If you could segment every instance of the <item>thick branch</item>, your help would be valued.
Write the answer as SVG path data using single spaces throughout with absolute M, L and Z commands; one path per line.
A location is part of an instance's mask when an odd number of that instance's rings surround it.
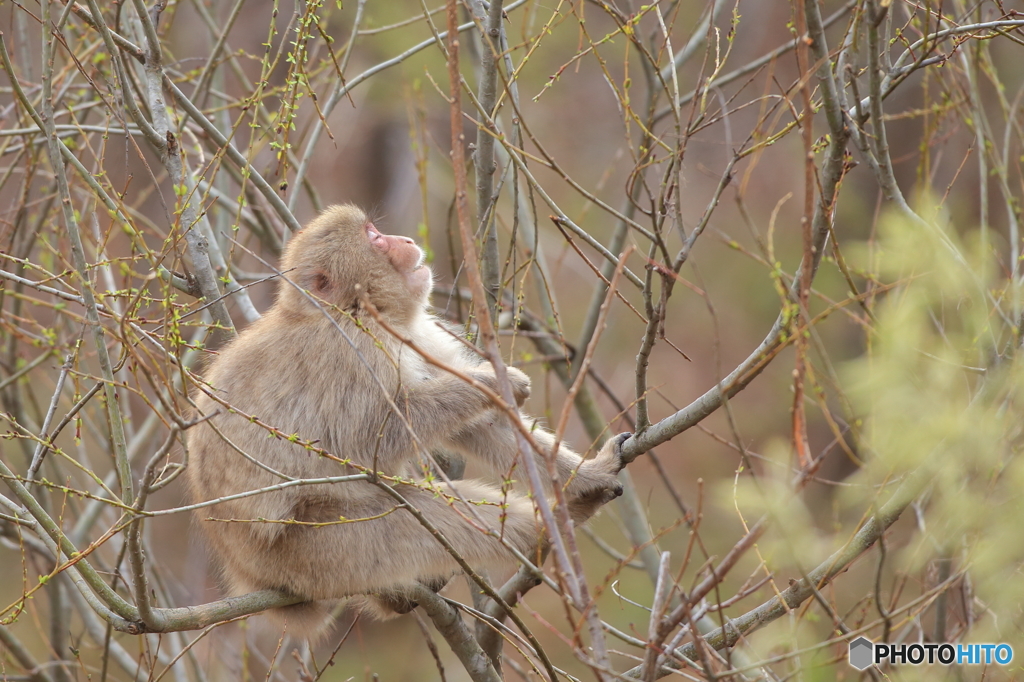
M 491 663 L 490 659 L 480 646 L 458 611 L 442 597 L 422 585 L 410 590 L 410 597 L 422 607 L 463 665 L 473 682 L 502 682 Z
M 482 277 L 492 315 L 496 316 L 498 308 L 501 272 L 497 236 L 497 223 L 494 219 L 494 208 L 497 198 L 492 196 L 495 166 L 494 151 L 494 135 L 498 134 L 494 122 L 494 109 L 497 98 L 497 73 L 502 13 L 502 0 L 491 0 L 484 14 L 485 3 L 479 0 L 473 3 L 474 13 L 482 24 L 480 80 L 478 100 L 485 115 L 478 125 L 474 163 L 476 173 L 477 221 L 479 232 L 482 236 Z

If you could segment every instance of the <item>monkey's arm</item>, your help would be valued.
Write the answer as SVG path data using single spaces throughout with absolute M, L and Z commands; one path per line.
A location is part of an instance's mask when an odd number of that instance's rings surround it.
M 559 447 L 555 461 L 558 480 L 568 495 L 574 518 L 578 523 L 588 518 L 604 503 L 621 494 L 621 486 L 616 476 L 624 466 L 621 456 L 621 445 L 629 434 L 621 434 L 608 440 L 596 457 L 586 460 L 562 442 Z M 519 453 L 513 426 L 505 415 L 492 410 L 461 429 L 453 438 L 450 444 L 463 453 L 483 461 L 498 473 L 507 475 L 518 461 Z M 544 453 L 534 453 L 538 465 L 546 472 L 547 462 L 546 455 L 554 446 L 554 435 L 526 416 L 530 424 L 533 438 Z
M 378 452 L 392 454 L 404 461 L 414 446 L 413 433 L 420 444 L 429 448 L 450 442 L 450 436 L 494 409 L 490 398 L 473 385 L 451 374 L 443 373 L 400 391 L 395 401 L 402 414 L 402 419 L 384 415 L 374 421 L 383 442 Z M 522 372 L 510 370 L 508 376 L 516 400 L 520 402 L 529 394 L 529 379 Z M 480 366 L 465 373 L 494 392 L 498 391 L 497 380 L 490 366 Z
M 508 473 L 519 459 L 519 450 L 515 435 L 515 427 L 505 415 L 495 410 L 491 410 L 461 428 L 452 438 L 451 445 L 468 456 L 481 461 L 500 474 Z M 564 485 L 571 480 L 585 460 L 563 442 L 560 446 L 556 458 L 557 479 Z M 547 468 L 546 453 L 550 452 L 554 444 L 554 435 L 543 427 L 534 419 L 523 415 L 523 420 L 542 452 L 533 454 L 544 472 Z

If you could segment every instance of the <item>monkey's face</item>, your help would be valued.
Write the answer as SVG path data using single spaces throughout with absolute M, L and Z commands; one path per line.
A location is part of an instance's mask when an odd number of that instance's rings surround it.
M 432 287 L 432 273 L 424 263 L 424 253 L 414 241 L 408 237 L 382 234 L 361 210 L 352 206 L 335 206 L 329 208 L 293 237 L 283 258 L 283 270 L 290 271 L 289 278 L 302 288 L 342 310 L 351 310 L 358 304 L 360 295 L 366 295 L 376 308 L 396 321 L 402 321 L 415 311 L 424 307 Z M 296 311 L 306 309 L 313 313 L 318 307 L 286 285 L 280 289 L 286 306 Z
M 379 232 L 372 222 L 366 221 L 365 230 L 370 245 L 384 255 L 388 259 L 395 271 L 404 277 L 412 295 L 421 298 L 429 294 L 432 287 L 432 274 L 429 268 L 424 265 L 425 253 L 411 238 L 395 235 L 386 235 Z

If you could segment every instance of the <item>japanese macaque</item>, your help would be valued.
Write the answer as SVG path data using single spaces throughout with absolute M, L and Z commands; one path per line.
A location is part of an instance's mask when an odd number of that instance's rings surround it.
M 326 624 L 323 602 L 366 593 L 402 612 L 402 587 L 418 581 L 438 590 L 460 567 L 454 558 L 405 507 L 373 481 L 361 480 L 336 483 L 297 484 L 234 499 L 226 498 L 300 479 L 332 477 L 375 471 L 407 482 L 383 479 L 438 529 L 469 565 L 492 568 L 515 561 L 505 543 L 533 557 L 543 535 L 531 501 L 523 495 L 480 480 L 424 483 L 426 469 L 420 464 L 432 449 L 453 450 L 487 464 L 499 477 L 525 479 L 511 418 L 473 384 L 424 360 L 424 354 L 499 393 L 495 372 L 427 310 L 433 280 L 420 248 L 409 238 L 383 234 L 354 206 L 336 206 L 327 210 L 292 238 L 284 255 L 278 296 L 270 310 L 218 353 L 205 375 L 209 386 L 196 395 L 199 414 L 217 415 L 189 431 L 189 483 L 195 501 L 225 500 L 196 513 L 233 594 L 272 588 L 306 598 L 308 602 L 278 610 L 291 632 L 311 636 Z M 616 475 L 622 467 L 620 435 L 587 461 L 563 445 L 556 455 L 557 471 L 572 519 L 579 525 L 622 491 Z M 507 369 L 518 407 L 529 396 L 529 378 L 516 368 Z M 554 435 L 521 416 L 542 450 L 554 447 Z M 537 463 L 548 480 L 545 456 L 537 453 Z M 417 352 L 399 338 L 412 339 Z

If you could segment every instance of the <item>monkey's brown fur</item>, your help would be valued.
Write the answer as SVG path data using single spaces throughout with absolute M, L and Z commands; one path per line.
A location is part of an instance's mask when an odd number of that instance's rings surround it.
M 284 280 L 271 310 L 218 353 L 205 377 L 220 399 L 284 433 L 315 441 L 327 452 L 390 475 L 412 475 L 418 448 L 402 419 L 393 414 L 381 385 L 405 416 L 424 448 L 449 448 L 480 460 L 502 475 L 512 471 L 518 452 L 511 423 L 480 391 L 452 374 L 432 367 L 358 308 L 360 288 L 391 325 L 430 354 L 497 391 L 493 368 L 474 357 L 426 311 L 432 276 L 413 240 L 380 234 L 359 209 L 343 206 L 330 208 L 292 238 L 283 257 Z M 304 485 L 223 502 L 197 513 L 233 594 L 275 588 L 316 602 L 367 593 L 392 599 L 414 580 L 439 585 L 460 568 L 441 544 L 387 493 L 366 480 L 336 484 Z M 358 472 L 278 436 L 200 393 L 196 401 L 200 414 L 221 413 L 189 431 L 189 481 L 195 501 L 206 501 L 283 483 L 284 477 L 312 479 Z M 507 564 L 512 558 L 507 548 L 472 525 L 483 523 L 528 555 L 538 546 L 539 530 L 530 500 L 479 480 L 437 485 L 441 495 L 411 484 L 395 488 L 429 519 L 472 566 Z M 622 490 L 615 476 L 622 467 L 616 437 L 593 459 L 584 461 L 564 445 L 556 460 L 574 521 L 581 523 Z M 324 624 L 322 608 L 309 604 L 283 610 L 292 633 L 311 634 Z M 529 395 L 529 378 L 512 367 L 508 376 L 519 404 Z M 536 427 L 534 438 L 550 450 L 554 436 Z M 317 527 L 277 521 L 332 522 L 376 518 Z

